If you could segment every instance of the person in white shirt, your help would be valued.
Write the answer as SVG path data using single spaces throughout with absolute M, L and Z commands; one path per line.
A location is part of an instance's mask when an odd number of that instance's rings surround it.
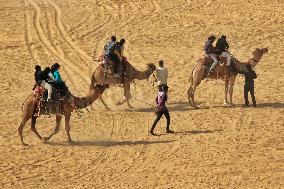
M 163 85 L 167 85 L 168 71 L 165 67 L 164 69 L 164 64 L 163 60 L 160 60 L 159 62 L 159 66 L 156 70 L 156 75 L 154 74 L 155 81 L 157 81 L 158 85 L 159 90 L 160 88 L 160 86 Z

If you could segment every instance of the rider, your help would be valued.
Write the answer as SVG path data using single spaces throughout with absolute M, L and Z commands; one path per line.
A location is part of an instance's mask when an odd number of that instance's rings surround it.
M 231 55 L 226 51 L 229 49 L 229 45 L 226 40 L 226 36 L 224 35 L 223 35 L 217 40 L 216 44 L 216 48 L 219 52 L 221 57 L 225 57 L 227 62 L 227 67 L 231 66 L 230 65 L 231 59 Z
M 114 52 L 116 55 L 118 59 L 118 60 L 114 66 L 115 73 L 118 74 L 118 70 L 120 63 L 122 63 L 123 58 L 123 54 L 124 50 L 125 39 L 121 39 L 120 41 L 115 43 L 115 48 Z
M 215 41 L 216 37 L 213 35 L 212 35 L 208 37 L 208 39 L 205 43 L 204 48 L 205 54 L 209 56 L 214 61 L 209 70 L 209 73 L 212 72 L 212 71 L 218 62 L 216 55 L 215 50 L 213 46 L 213 42 Z
M 157 109 L 156 114 L 157 116 L 149 132 L 150 132 L 150 134 L 155 136 L 154 130 L 158 122 L 164 114 L 167 120 L 166 133 L 174 133 L 174 131 L 170 130 L 169 125 L 170 127 L 170 117 L 169 112 L 166 106 L 167 97 L 168 87 L 167 85 L 162 85 L 156 98 Z
M 106 55 L 107 56 L 112 54 L 112 52 L 111 52 L 115 44 L 116 40 L 116 36 L 112 36 L 110 41 L 106 43 L 106 45 L 104 47 L 104 55 Z
M 68 88 L 65 83 L 61 78 L 61 76 L 59 72 L 60 66 L 58 63 L 54 63 L 56 64 L 53 64 L 51 68 L 51 72 L 53 73 L 55 83 L 55 87 L 62 90 L 60 90 L 61 97 L 62 96 L 64 96 L 68 90 Z
M 41 66 L 37 65 L 35 67 L 35 71 L 34 76 L 36 84 L 34 85 L 40 85 L 42 78 L 41 77 L 42 73 Z
M 40 85 L 45 88 L 48 92 L 48 96 L 47 101 L 52 101 L 51 97 L 52 93 L 52 87 L 50 83 L 51 82 L 55 81 L 54 80 L 54 78 L 51 72 L 51 71 L 50 67 L 46 67 L 44 70 L 43 72 L 42 70 L 41 77 L 42 80 Z
M 116 42 L 116 37 L 114 36 L 112 36 L 110 41 L 105 45 L 104 50 L 104 56 L 108 59 L 112 61 L 113 61 L 114 73 L 116 76 L 117 74 L 117 68 L 119 64 L 120 61 L 116 48 L 118 42 Z

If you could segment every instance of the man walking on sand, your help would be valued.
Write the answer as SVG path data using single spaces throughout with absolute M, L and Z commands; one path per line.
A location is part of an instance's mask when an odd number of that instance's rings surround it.
M 165 67 L 164 69 L 164 64 L 163 60 L 160 60 L 159 62 L 159 66 L 156 70 L 156 75 L 154 74 L 155 81 L 159 82 L 158 83 L 158 87 L 160 91 L 162 85 L 167 85 L 168 71 Z
M 155 135 L 154 130 L 157 124 L 164 114 L 167 120 L 166 133 L 174 133 L 174 131 L 170 130 L 169 125 L 170 127 L 170 117 L 169 112 L 166 106 L 167 97 L 168 87 L 168 86 L 164 84 L 162 85 L 161 86 L 158 95 L 156 98 L 157 109 L 156 114 L 157 116 L 152 126 L 150 131 L 149 131 L 151 135 L 156 136 L 156 133 Z

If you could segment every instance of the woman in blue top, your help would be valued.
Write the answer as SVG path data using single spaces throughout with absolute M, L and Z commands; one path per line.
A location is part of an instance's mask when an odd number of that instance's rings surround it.
M 64 83 L 63 80 L 62 80 L 59 72 L 60 66 L 58 63 L 56 63 L 52 65 L 51 70 L 52 73 L 54 77 L 56 85 L 57 84 Z
M 51 71 L 53 74 L 55 82 L 55 87 L 60 90 L 61 97 L 62 96 L 66 95 L 66 94 L 68 90 L 68 88 L 63 80 L 62 80 L 59 72 L 60 66 L 58 63 L 56 63 L 52 65 L 51 70 Z

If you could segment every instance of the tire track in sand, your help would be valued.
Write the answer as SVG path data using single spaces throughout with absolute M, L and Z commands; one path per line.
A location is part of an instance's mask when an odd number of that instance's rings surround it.
M 53 28 L 51 22 L 52 18 L 50 12 L 46 10 L 48 9 L 47 4 L 48 3 L 44 3 L 44 10 L 46 21 L 46 25 L 47 37 L 54 49 L 59 53 L 61 57 L 65 58 L 65 54 L 61 47 L 58 44 L 60 43 L 56 41 L 55 42 L 56 38 L 55 36 L 56 32 Z M 73 79 L 72 75 L 74 75 L 74 71 L 72 69 L 71 71 L 73 72 L 67 71 L 69 70 L 62 69 L 63 73 L 67 76 L 68 80 L 70 80 L 70 82 L 75 84 L 75 89 L 78 91 L 80 91 L 80 87 L 81 87 L 79 83 L 78 82 L 80 78 L 76 78 L 76 80 Z M 87 90 L 87 87 L 84 85 L 84 92 L 88 91 Z M 83 82 L 84 83 L 84 80 L 82 80 Z
M 88 61 L 92 61 L 92 58 L 89 56 L 74 43 L 73 42 L 71 38 L 67 35 L 67 33 L 64 28 L 61 17 L 62 13 L 61 14 L 61 9 L 54 3 L 49 0 L 47 0 L 53 7 L 55 11 L 55 17 L 56 25 L 61 35 L 71 48 L 80 55 L 86 60 Z
M 34 44 L 33 42 L 32 44 L 31 29 L 30 16 L 27 9 L 28 9 L 27 1 L 23 0 L 25 9 L 24 17 L 25 27 L 25 42 L 29 53 L 34 63 L 37 64 L 38 60 L 39 59 L 37 55 L 33 52 L 32 47 Z
M 85 74 L 85 73 L 80 70 L 76 67 L 71 64 L 73 63 L 71 63 L 59 54 L 54 48 L 50 42 L 44 34 L 44 33 L 41 27 L 40 20 L 41 10 L 33 0 L 25 0 L 27 1 L 34 7 L 35 11 L 34 26 L 35 26 L 36 32 L 40 40 L 49 51 L 49 52 L 62 62 L 63 62 L 66 67 L 66 71 L 67 70 L 70 72 L 74 72 L 71 70 L 75 70 L 73 71 L 78 74 L 84 79 L 86 83 L 90 83 L 89 79 Z M 79 84 L 77 84 L 79 90 L 81 88 Z M 74 84 L 76 84 L 75 82 Z

